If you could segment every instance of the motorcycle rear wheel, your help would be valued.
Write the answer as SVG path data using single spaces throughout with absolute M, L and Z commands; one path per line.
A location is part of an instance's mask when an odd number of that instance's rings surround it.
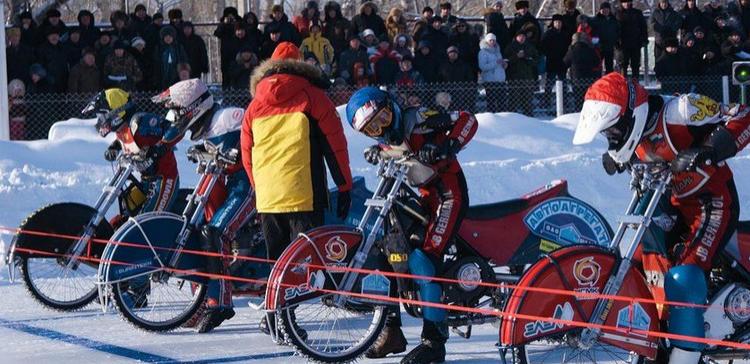
M 635 364 L 643 364 L 644 358 L 635 354 L 605 343 L 597 341 L 592 347 L 587 349 L 576 347 L 572 344 L 575 340 L 575 336 L 580 331 L 574 330 L 557 336 L 545 338 L 531 342 L 519 347 L 516 353 L 516 362 L 520 364 L 582 363 Z
M 385 326 L 386 310 L 384 306 L 372 306 L 371 310 L 341 308 L 326 303 L 329 299 L 333 299 L 337 295 L 327 295 L 316 299 L 301 303 L 294 307 L 283 310 L 277 319 L 282 331 L 281 334 L 288 343 L 296 348 L 298 352 L 313 361 L 327 363 L 340 363 L 355 360 L 364 354 L 373 344 Z

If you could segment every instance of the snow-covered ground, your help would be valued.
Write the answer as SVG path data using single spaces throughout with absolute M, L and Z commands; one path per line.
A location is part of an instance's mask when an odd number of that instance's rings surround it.
M 257 325 L 260 315 L 246 306 L 244 298 L 235 300 L 239 315 L 209 335 L 199 335 L 183 330 L 168 334 L 156 335 L 135 330 L 112 313 L 104 314 L 95 306 L 69 315 L 43 309 L 30 298 L 20 285 L 9 285 L 4 268 L 0 278 L 0 362 L 129 362 L 134 360 L 163 363 L 188 361 L 202 363 L 235 362 L 300 362 L 300 358 L 291 358 L 290 348 L 273 345 L 269 338 L 258 332 Z M 570 143 L 578 115 L 573 113 L 551 121 L 539 120 L 512 113 L 478 115 L 480 127 L 476 137 L 460 157 L 468 182 L 472 204 L 488 203 L 517 197 L 557 179 L 568 179 L 572 194 L 588 202 L 601 211 L 611 223 L 623 209 L 629 196 L 626 175 L 608 177 L 601 168 L 600 157 L 606 143 L 601 139 L 588 146 L 576 147 Z M 57 125 L 50 134 L 50 140 L 27 142 L 0 142 L 0 227 L 16 227 L 26 215 L 45 204 L 66 201 L 93 203 L 112 173 L 112 166 L 101 157 L 109 141 L 99 138 L 94 131 L 92 121 L 71 120 Z M 490 362 L 499 359 L 495 345 L 498 330 L 490 326 L 475 327 L 473 338 L 467 341 L 454 336 L 449 343 L 448 358 L 451 362 Z M 353 174 L 365 176 L 370 187 L 375 183 L 375 170 L 363 160 L 362 151 L 374 142 L 345 127 L 348 139 Z M 744 152 L 732 161 L 737 180 L 744 219 L 750 209 L 750 154 Z M 197 180 L 193 167 L 183 156 L 189 142 L 182 142 L 178 158 L 182 186 L 192 186 Z M 406 333 L 411 345 L 416 344 L 420 329 L 418 320 L 406 319 Z M 399 359 L 390 358 L 381 362 L 393 362 Z M 7 243 L 11 237 L 0 235 Z

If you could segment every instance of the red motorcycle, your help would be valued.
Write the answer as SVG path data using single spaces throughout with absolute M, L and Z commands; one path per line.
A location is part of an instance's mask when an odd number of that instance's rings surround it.
M 382 274 L 408 259 L 408 254 L 385 254 L 388 244 L 420 245 L 430 214 L 420 205 L 419 197 L 407 184 L 417 186 L 434 177 L 432 168 L 404 155 L 404 151 L 393 150 L 382 157 L 378 172 L 379 182 L 370 199 L 365 202 L 366 209 L 356 228 L 344 226 L 325 226 L 300 235 L 284 252 L 271 271 L 265 301 L 266 309 L 277 322 L 274 339 L 287 341 L 302 354 L 315 361 L 326 362 L 343 362 L 356 359 L 370 347 L 383 329 L 387 310 L 397 309 L 398 298 L 419 300 L 418 290 L 412 280 Z M 589 205 L 569 195 L 566 181 L 556 181 L 518 199 L 470 208 L 455 239 L 446 250 L 441 277 L 461 282 L 443 284 L 443 304 L 501 310 L 508 292 L 498 284 L 495 289 L 478 283 L 516 282 L 520 274 L 542 254 L 564 246 L 579 244 L 586 246 L 605 244 L 611 240 L 611 230 L 605 219 Z M 471 325 L 496 322 L 497 316 L 449 309 L 448 324 L 463 337 L 471 337 Z M 406 304 L 406 312 L 417 317 L 422 316 L 419 306 Z
M 529 268 L 517 283 L 518 287 L 505 303 L 500 331 L 501 354 L 504 360 L 513 363 L 605 362 L 610 363 L 639 363 L 647 359 L 655 360 L 663 341 L 652 333 L 666 331 L 661 317 L 663 291 L 658 289 L 660 273 L 649 268 L 645 252 L 654 247 L 664 246 L 664 232 L 660 204 L 667 200 L 672 175 L 667 164 L 637 164 L 631 166 L 633 197 L 609 246 L 576 245 L 561 248 L 549 254 Z M 727 244 L 708 280 L 709 298 L 705 316 L 706 338 L 744 343 L 750 341 L 750 290 L 748 286 L 750 275 L 750 224 L 742 222 L 736 239 Z M 748 351 L 710 345 L 703 353 L 705 362 L 748 358 Z M 551 294 L 523 288 L 545 288 L 624 297 L 624 301 L 580 295 Z M 592 324 L 587 327 L 567 325 L 560 321 L 550 322 L 546 318 Z M 664 273 L 669 266 L 662 264 Z M 528 317 L 543 318 L 534 321 Z M 650 274 L 644 275 L 643 268 Z

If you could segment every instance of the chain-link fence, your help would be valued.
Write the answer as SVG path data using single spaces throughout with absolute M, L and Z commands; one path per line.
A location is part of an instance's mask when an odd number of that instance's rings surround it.
M 398 96 L 403 106 L 423 106 L 448 110 L 465 110 L 477 113 L 486 112 L 515 112 L 534 117 L 549 118 L 566 113 L 579 112 L 586 90 L 596 80 L 592 79 L 573 79 L 560 82 L 543 80 L 512 80 L 500 83 L 447 83 L 395 85 L 385 87 Z M 81 117 L 80 112 L 87 104 L 94 94 L 31 94 L 22 99 L 10 99 L 11 139 L 45 139 L 53 122 Z M 697 76 L 664 78 L 646 88 L 653 94 L 666 94 L 692 92 L 704 94 L 718 101 L 729 102 L 738 102 L 739 92 L 720 76 Z M 250 94 L 246 89 L 236 90 L 224 90 L 214 85 L 211 90 L 216 100 L 227 106 L 246 107 L 250 100 Z M 164 113 L 163 109 L 149 100 L 156 92 L 135 92 L 130 95 L 140 111 Z M 336 84 L 327 91 L 335 105 L 346 104 L 357 88 L 353 86 Z

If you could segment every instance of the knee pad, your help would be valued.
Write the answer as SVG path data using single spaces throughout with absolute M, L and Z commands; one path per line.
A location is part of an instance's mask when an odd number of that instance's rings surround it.
M 412 253 L 408 260 L 410 272 L 415 275 L 424 276 L 435 276 L 435 266 L 428 256 L 420 249 L 415 249 Z M 421 299 L 427 302 L 436 303 L 441 303 L 442 289 L 440 284 L 432 282 L 426 279 L 416 279 L 415 282 L 419 287 Z M 423 317 L 428 320 L 436 322 L 441 322 L 445 320 L 446 314 L 444 309 L 424 306 L 422 309 Z
M 707 285 L 703 270 L 695 265 L 680 265 L 670 269 L 665 276 L 665 294 L 668 301 L 705 305 L 707 297 Z M 669 306 L 668 331 L 674 334 L 703 338 L 705 336 L 704 319 L 703 315 L 704 309 L 699 307 Z M 704 344 L 689 341 L 677 340 L 670 340 L 674 346 L 687 350 L 700 351 L 706 348 Z

